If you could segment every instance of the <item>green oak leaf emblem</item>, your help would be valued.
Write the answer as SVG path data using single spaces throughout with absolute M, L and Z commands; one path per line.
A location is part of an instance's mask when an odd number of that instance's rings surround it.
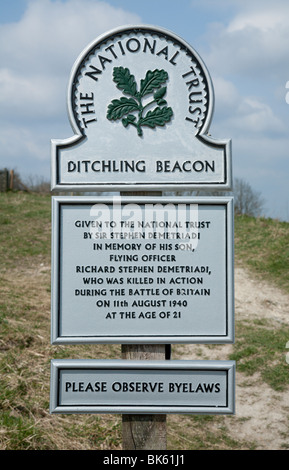
M 159 126 L 163 126 L 170 121 L 173 115 L 172 108 L 167 106 L 167 103 L 164 97 L 166 95 L 167 87 L 163 86 L 168 79 L 168 73 L 164 70 L 155 69 L 154 71 L 147 71 L 145 78 L 140 81 L 139 91 L 134 77 L 130 72 L 128 68 L 118 67 L 113 68 L 113 79 L 116 84 L 117 88 L 130 97 L 124 97 L 112 100 L 107 109 L 107 119 L 114 121 L 122 119 L 122 123 L 126 128 L 130 125 L 136 127 L 139 136 L 143 135 L 142 127 L 145 126 L 152 128 Z M 153 99 L 145 104 L 143 100 L 153 94 Z M 155 106 L 153 110 L 151 106 Z

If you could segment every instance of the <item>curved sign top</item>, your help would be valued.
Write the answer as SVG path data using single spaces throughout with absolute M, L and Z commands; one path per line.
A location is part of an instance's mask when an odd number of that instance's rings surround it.
M 231 189 L 231 140 L 214 140 L 208 133 L 214 105 L 213 88 L 209 74 L 202 60 L 193 48 L 176 35 L 161 28 L 143 25 L 122 27 L 107 33 L 98 38 L 83 51 L 75 63 L 71 73 L 68 90 L 68 112 L 74 135 L 66 140 L 52 140 L 52 189 L 85 191 L 197 189 Z

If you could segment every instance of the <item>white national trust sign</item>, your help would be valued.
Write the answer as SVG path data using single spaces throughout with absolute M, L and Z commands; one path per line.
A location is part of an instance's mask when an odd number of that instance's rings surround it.
M 73 67 L 68 88 L 68 111 L 74 135 L 67 140 L 52 140 L 52 189 L 65 190 L 149 190 L 208 188 L 231 189 L 231 140 L 214 140 L 208 133 L 213 110 L 214 97 L 211 79 L 201 58 L 188 44 L 172 33 L 156 27 L 146 26 L 127 26 L 107 33 L 97 39 L 82 52 Z

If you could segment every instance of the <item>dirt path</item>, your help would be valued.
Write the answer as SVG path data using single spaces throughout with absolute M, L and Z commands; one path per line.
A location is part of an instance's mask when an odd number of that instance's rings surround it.
M 289 390 L 280 393 L 273 390 L 261 380 L 258 373 L 250 377 L 237 372 L 236 377 L 236 414 L 225 421 L 232 438 L 240 441 L 255 442 L 258 450 L 283 450 L 289 447 Z M 269 319 L 279 327 L 283 324 L 289 326 L 289 296 L 266 282 L 257 280 L 245 269 L 238 266 L 235 270 L 235 320 L 264 318 Z M 232 345 L 219 346 L 214 352 L 214 357 L 212 357 L 212 350 L 205 345 L 197 345 L 198 352 L 202 359 L 211 359 L 226 360 L 232 349 Z M 192 346 L 187 346 L 181 359 L 192 359 Z M 284 362 L 286 357 L 284 352 Z
M 231 431 L 233 436 L 249 441 L 253 438 L 259 449 L 274 450 L 281 450 L 285 446 L 289 447 L 289 389 L 282 393 L 275 392 L 263 382 L 260 387 L 260 379 L 257 374 L 249 378 L 237 373 L 236 380 L 236 420 L 231 422 Z M 289 296 L 264 281 L 257 281 L 245 270 L 241 268 L 235 268 L 235 311 L 236 319 L 249 318 L 265 318 L 273 320 L 279 327 L 283 324 L 289 326 Z
M 249 272 L 242 268 L 238 267 L 235 270 L 235 306 L 236 316 L 238 319 L 255 317 L 273 319 L 280 324 L 280 323 L 289 324 L 289 296 L 270 284 L 269 284 L 264 281 L 257 281 Z

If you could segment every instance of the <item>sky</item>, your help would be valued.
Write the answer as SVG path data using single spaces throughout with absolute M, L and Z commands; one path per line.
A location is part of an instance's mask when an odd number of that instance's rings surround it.
M 64 139 L 74 136 L 67 114 L 67 88 L 72 67 L 75 61 L 84 49 L 101 34 L 123 25 L 152 25 L 162 27 L 179 36 L 196 50 L 206 65 L 213 83 L 215 98 L 214 112 L 209 133 L 216 139 L 232 139 L 233 176 L 246 181 L 265 200 L 263 216 L 289 221 L 289 42 L 289 0 L 169 0 L 10 0 L 0 0 L 0 168 L 15 169 L 24 179 L 37 178 L 50 179 L 50 139 Z

